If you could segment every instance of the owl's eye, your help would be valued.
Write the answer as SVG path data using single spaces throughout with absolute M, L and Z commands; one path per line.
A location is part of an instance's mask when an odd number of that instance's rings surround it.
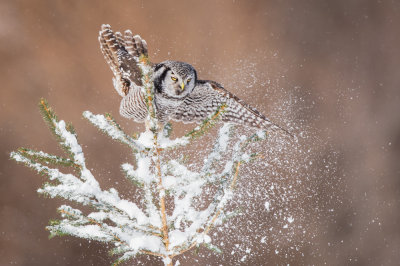
M 173 81 L 177 81 L 177 78 L 171 76 L 171 78 Z
M 190 77 L 187 81 L 188 84 L 191 80 L 191 79 Z

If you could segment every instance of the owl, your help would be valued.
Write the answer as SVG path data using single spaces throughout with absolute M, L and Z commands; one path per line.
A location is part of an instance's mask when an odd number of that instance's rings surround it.
M 199 80 L 195 68 L 188 63 L 168 60 L 157 64 L 151 64 L 153 68 L 154 98 L 157 118 L 160 122 L 165 123 L 171 120 L 187 123 L 200 123 L 210 115 L 216 112 L 220 106 L 226 105 L 221 118 L 223 122 L 229 122 L 270 131 L 279 131 L 287 135 L 292 135 L 288 131 L 273 123 L 262 114 L 227 90 L 223 86 L 216 82 L 208 80 Z M 122 97 L 120 108 L 120 114 L 125 117 L 140 122 L 145 121 L 148 112 L 143 93 L 140 87 L 143 85 L 141 79 L 142 75 L 138 65 L 140 55 L 148 56 L 147 44 L 139 35 L 134 35 L 128 30 L 123 33 L 112 31 L 110 25 L 103 25 L 99 34 L 99 39 L 101 50 L 107 62 L 114 74 L 113 82 L 116 90 Z

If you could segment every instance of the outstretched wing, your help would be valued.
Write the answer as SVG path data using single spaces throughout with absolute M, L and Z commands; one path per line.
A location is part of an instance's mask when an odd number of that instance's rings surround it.
M 114 74 L 114 85 L 118 93 L 122 96 L 128 95 L 130 88 L 135 87 L 130 83 L 134 83 L 137 87 L 142 85 L 140 68 L 138 67 L 139 57 L 142 55 L 148 56 L 147 46 L 146 42 L 137 35 L 134 36 L 130 30 L 125 31 L 123 36 L 120 32 L 113 32 L 110 25 L 104 24 L 101 28 L 99 35 L 99 39 L 101 50 L 107 62 Z
M 114 33 L 111 29 L 110 25 L 102 25 L 101 31 L 99 33 L 99 39 L 101 50 L 107 62 L 114 74 L 114 86 L 118 93 L 123 97 L 120 106 L 120 114 L 125 117 L 140 122 L 146 118 L 147 114 L 147 109 L 143 93 L 140 87 L 142 86 L 142 74 L 138 65 L 139 63 L 140 56 L 148 56 L 147 46 L 146 42 L 137 35 L 133 36 L 132 32 L 128 30 L 124 32 L 124 36 L 119 32 Z
M 288 131 L 273 123 L 254 108 L 249 105 L 239 98 L 225 89 L 218 83 L 211 81 L 198 81 L 198 84 L 193 91 L 176 110 L 172 115 L 173 120 L 185 122 L 201 122 L 211 114 L 215 113 L 221 105 L 226 104 L 225 112 L 222 115 L 222 121 L 227 122 L 231 122 L 256 128 L 273 131 L 280 131 L 288 135 L 293 136 Z

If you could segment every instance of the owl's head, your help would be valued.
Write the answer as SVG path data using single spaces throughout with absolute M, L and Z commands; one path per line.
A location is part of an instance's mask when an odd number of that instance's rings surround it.
M 155 88 L 158 93 L 164 93 L 171 97 L 178 98 L 182 98 L 186 96 L 193 91 L 197 78 L 197 74 L 194 68 L 189 64 L 183 62 L 175 61 L 165 61 L 156 65 L 154 69 L 154 84 Z

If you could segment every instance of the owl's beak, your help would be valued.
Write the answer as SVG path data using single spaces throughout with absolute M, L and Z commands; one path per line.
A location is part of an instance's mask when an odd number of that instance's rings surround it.
M 185 86 L 183 82 L 180 84 L 181 89 L 184 90 L 184 86 Z

